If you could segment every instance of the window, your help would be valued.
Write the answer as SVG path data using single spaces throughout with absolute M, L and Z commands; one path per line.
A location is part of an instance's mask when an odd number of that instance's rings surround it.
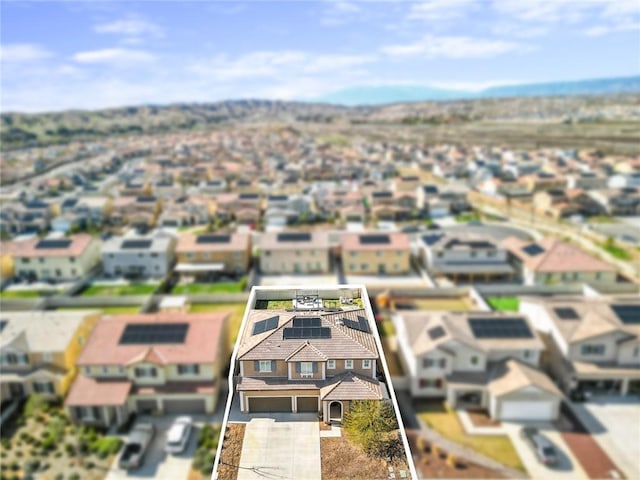
M 381 251 L 377 251 L 376 254 L 377 257 L 381 257 L 382 256 L 382 252 Z
M 193 259 L 195 255 L 193 254 L 195 253 L 188 252 L 186 255 L 187 258 L 192 259 Z
M 402 256 L 403 254 L 403 252 L 401 251 L 397 251 L 396 254 L 398 256 Z
M 40 257 L 39 260 L 40 263 L 45 263 L 45 261 L 44 257 Z
M 303 375 L 308 375 L 313 374 L 313 362 L 300 362 L 300 374 Z
M 357 252 L 352 252 L 354 251 L 350 252 L 351 257 L 355 257 L 357 254 Z
M 597 272 L 595 277 L 597 281 L 602 279 L 602 272 Z
M 70 257 L 69 260 L 71 263 L 75 263 L 76 259 L 75 257 Z
M 586 356 L 591 355 L 603 355 L 605 352 L 605 345 L 599 344 L 584 344 L 581 348 L 581 354 Z
M 357 266 L 358 265 L 353 264 L 350 264 L 349 267 L 351 271 L 356 270 Z
M 439 360 L 439 367 L 442 368 L 446 368 L 446 360 L 447 359 L 443 358 Z
M 497 252 L 493 250 L 491 250 L 487 252 L 487 257 L 491 258 L 496 256 L 497 254 Z
M 370 369 L 371 367 L 371 361 L 368 359 L 362 361 L 362 368 L 365 369 Z
M 29 364 L 29 359 L 28 354 L 24 353 L 21 353 L 17 355 L 19 364 L 25 365 Z
M 157 377 L 157 372 L 156 368 L 152 367 L 138 367 L 134 369 L 135 375 L 135 376 L 140 378 L 149 377 Z
M 419 387 L 423 389 L 428 388 L 438 388 L 438 389 L 442 388 L 443 383 L 442 379 L 438 378 L 439 379 L 420 379 L 419 382 Z
M 330 369 L 335 369 L 336 367 L 335 360 L 328 360 L 327 364 L 327 368 Z
M 633 356 L 636 357 L 640 356 L 640 346 L 636 346 L 633 351 Z
M 124 375 L 125 374 L 125 370 L 124 367 L 120 366 L 118 368 L 118 372 L 120 375 Z
M 91 367 L 87 366 L 85 366 L 84 368 L 83 366 L 83 371 L 85 375 L 90 375 L 91 373 Z
M 52 382 L 34 382 L 32 385 L 35 393 L 54 394 L 55 392 Z
M 151 253 L 150 256 L 152 258 L 156 258 L 158 257 L 158 253 Z
M 439 258 L 443 258 L 444 256 L 444 252 L 441 251 L 437 253 L 437 257 Z
M 259 367 L 258 371 L 262 373 L 267 373 L 272 372 L 272 364 L 271 360 L 262 360 L 260 361 L 259 362 Z
M 102 366 L 102 370 L 101 368 L 103 374 L 108 374 L 108 366 Z
M 30 259 L 26 258 L 23 258 L 22 261 L 23 264 L 28 264 L 30 263 Z
M 478 357 L 476 356 L 472 356 L 470 359 L 470 363 L 473 365 L 477 365 L 478 363 Z
M 177 368 L 179 376 L 180 375 L 195 375 L 199 374 L 199 365 L 197 364 L 180 364 Z
M 51 363 L 52 361 L 52 354 L 49 352 L 43 352 L 42 357 L 42 361 L 45 363 Z
M 353 369 L 353 360 L 345 360 L 345 368 L 348 369 Z
M 424 369 L 433 367 L 434 363 L 434 360 L 429 358 L 424 358 L 422 363 Z
M 523 358 L 527 359 L 530 358 L 531 352 L 528 350 L 524 350 L 523 353 Z
M 368 265 L 364 263 L 362 264 L 361 265 L 361 270 L 365 271 L 368 270 Z
M 477 252 L 475 251 L 471 251 L 470 254 L 471 258 L 476 258 L 477 256 Z
M 74 267 L 72 270 L 71 268 L 71 273 L 72 275 L 76 275 L 76 270 Z
M 267 250 L 264 252 L 265 256 L 270 256 L 271 254 L 271 252 Z

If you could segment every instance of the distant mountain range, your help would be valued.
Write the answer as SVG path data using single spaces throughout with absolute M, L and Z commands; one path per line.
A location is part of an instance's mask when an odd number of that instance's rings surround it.
M 416 85 L 400 86 L 369 86 L 355 87 L 341 90 L 314 100 L 331 103 L 350 106 L 361 105 L 377 105 L 407 102 L 436 101 L 514 97 L 557 96 L 596 95 L 640 92 L 640 76 L 545 83 L 496 86 L 479 91 L 455 90 L 434 88 Z

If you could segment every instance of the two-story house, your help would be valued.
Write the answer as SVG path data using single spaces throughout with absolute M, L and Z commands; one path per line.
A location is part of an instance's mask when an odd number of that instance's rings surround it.
M 152 314 L 104 316 L 96 325 L 76 363 L 79 372 L 65 400 L 65 406 L 72 420 L 77 423 L 102 426 L 123 425 L 131 413 L 206 413 L 211 414 L 215 410 L 220 382 L 219 375 L 226 365 L 228 352 L 226 326 L 229 313 L 186 314 L 182 313 L 160 313 Z
M 320 231 L 314 232 L 268 232 L 261 234 L 258 243 L 260 258 L 260 268 L 263 273 L 270 274 L 295 273 L 327 273 L 330 268 L 330 247 L 328 233 Z
M 520 311 L 528 314 L 535 324 L 536 328 L 548 335 L 548 347 L 551 371 L 558 383 L 565 392 L 570 393 L 575 390 L 597 394 L 617 395 L 640 394 L 640 300 L 636 297 L 606 298 L 562 297 L 557 298 L 521 298 Z
M 26 396 L 35 393 L 50 399 L 65 396 L 76 375 L 75 361 L 99 316 L 99 311 L 82 311 L 57 312 L 47 311 L 17 312 L 3 311 L 0 320 L 0 397 L 2 401 Z
M 175 249 L 176 239 L 168 234 L 162 235 L 158 234 L 153 236 L 135 237 L 131 236 L 119 237 L 113 237 L 104 243 L 102 250 L 102 260 L 104 273 L 109 276 L 121 276 L 155 278 L 165 277 L 170 271 L 175 261 Z
M 52 237 L 41 239 L 36 237 L 20 242 L 14 251 L 13 258 L 16 277 L 26 279 L 56 281 L 68 281 L 80 279 L 86 275 L 100 263 L 100 255 L 101 241 L 87 234 L 79 234 L 68 237 Z
M 342 236 L 342 261 L 345 274 L 366 274 L 370 275 L 381 274 L 400 275 L 407 274 L 410 270 L 410 246 L 409 237 L 402 233 L 347 233 Z
M 321 307 L 327 299 L 317 289 L 301 292 L 294 289 L 289 293 L 305 300 L 298 302 L 293 310 L 257 308 L 259 300 L 254 302 L 246 314 L 238 346 L 235 371 L 236 390 L 239 394 L 240 410 L 247 413 L 264 412 L 311 412 L 320 414 L 325 422 L 340 422 L 354 400 L 382 400 L 390 398 L 387 386 L 378 379 L 379 372 L 383 371 L 375 337 L 376 331 L 369 310 L 354 305 L 328 311 Z M 287 294 L 289 288 L 280 291 L 266 290 L 274 298 Z M 262 291 L 254 288 L 249 303 Z M 349 289 L 348 295 L 361 294 L 359 289 Z M 342 295 L 336 290 L 336 296 Z
M 482 234 L 460 230 L 451 233 L 435 232 L 423 235 L 418 242 L 422 262 L 431 273 L 449 278 L 455 283 L 463 282 L 513 281 L 515 275 L 515 270 L 508 262 L 507 251 L 489 236 Z
M 221 234 L 207 233 L 196 235 L 189 233 L 182 233 L 178 239 L 176 247 L 177 264 L 174 270 L 183 275 L 188 275 L 200 279 L 211 279 L 221 275 L 231 275 L 238 276 L 248 273 L 251 256 L 251 236 L 247 234 Z
M 446 398 L 449 404 L 456 408 L 486 408 L 493 419 L 508 420 L 553 420 L 558 417 L 562 394 L 546 374 L 539 369 L 541 354 L 546 347 L 526 316 L 493 312 L 457 312 L 401 311 L 394 315 L 393 320 L 397 335 L 399 358 L 410 378 L 410 393 L 415 397 Z

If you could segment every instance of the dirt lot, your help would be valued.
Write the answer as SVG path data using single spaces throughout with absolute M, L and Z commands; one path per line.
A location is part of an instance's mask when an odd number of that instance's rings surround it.
M 245 429 L 245 424 L 237 423 L 228 423 L 225 432 L 219 465 L 218 468 L 218 480 L 236 480 L 237 476 L 237 469 L 235 466 L 239 465 L 241 455 Z
M 413 430 L 407 430 L 407 434 L 411 449 L 413 453 L 418 455 L 417 459 L 414 458 L 415 465 L 419 475 L 422 478 L 454 478 L 458 479 L 469 478 L 483 478 L 488 479 L 505 478 L 500 473 L 477 465 L 460 460 L 456 460 L 456 468 L 453 468 L 447 464 L 447 456 L 446 452 L 440 452 L 438 457 L 429 451 L 425 452 L 419 452 L 416 444 L 417 432 Z
M 344 436 L 336 438 L 321 438 L 322 480 L 342 480 L 346 478 L 353 480 L 365 480 L 386 479 L 390 477 L 387 463 L 382 460 L 369 457 L 355 444 Z M 397 479 L 399 476 L 399 470 L 405 470 L 409 479 L 410 473 L 407 465 L 396 461 L 393 465 Z
M 476 426 L 480 427 L 489 426 L 500 426 L 502 422 L 495 420 L 491 419 L 486 410 L 480 409 L 468 409 L 467 412 L 472 423 Z

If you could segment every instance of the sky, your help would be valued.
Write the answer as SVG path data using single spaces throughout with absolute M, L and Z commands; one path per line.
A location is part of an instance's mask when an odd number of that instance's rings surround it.
M 537 0 L 309 1 L 107 1 L 83 0 L 59 2 L 1 0 L 0 7 L 0 111 L 34 112 L 180 102 L 206 102 L 227 99 L 254 98 L 293 100 L 315 99 L 343 89 L 361 86 L 410 85 L 475 91 L 496 85 L 589 79 L 640 75 L 640 0 Z

